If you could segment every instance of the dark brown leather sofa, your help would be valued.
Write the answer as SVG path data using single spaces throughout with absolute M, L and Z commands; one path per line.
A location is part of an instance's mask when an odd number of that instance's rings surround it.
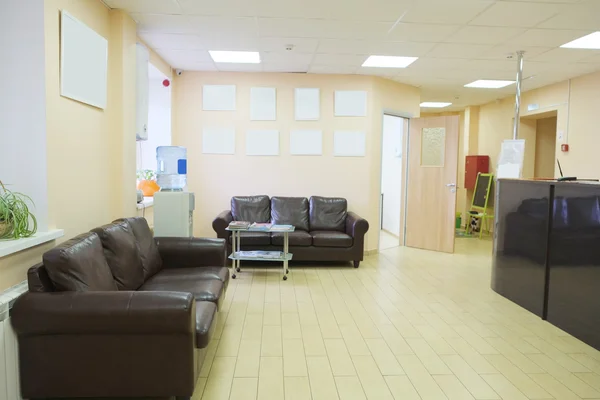
M 12 322 L 18 337 L 22 397 L 30 399 L 75 398 L 188 398 L 192 395 L 211 338 L 217 323 L 218 311 L 230 278 L 226 265 L 224 240 L 193 238 L 154 238 L 144 218 L 131 218 L 117 221 L 76 237 L 45 253 L 42 262 L 28 271 L 29 292 L 19 298 L 12 309 Z
M 352 261 L 356 269 L 364 256 L 364 237 L 369 227 L 368 222 L 354 213 L 347 211 L 347 200 L 342 198 L 330 198 L 314 196 L 309 199 L 300 197 L 240 196 L 231 198 L 231 210 L 222 212 L 213 222 L 213 228 L 219 238 L 227 239 L 228 251 L 231 251 L 231 233 L 225 230 L 231 221 L 242 221 L 294 225 L 297 230 L 289 235 L 289 248 L 295 261 Z M 283 233 L 241 232 L 241 248 L 251 250 L 280 250 L 283 245 Z

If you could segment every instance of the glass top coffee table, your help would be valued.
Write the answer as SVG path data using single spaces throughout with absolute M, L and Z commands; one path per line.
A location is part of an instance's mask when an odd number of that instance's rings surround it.
M 294 232 L 295 227 L 291 225 L 270 225 L 264 224 L 257 227 L 250 226 L 245 228 L 231 227 L 225 228 L 232 233 L 232 254 L 228 256 L 232 261 L 232 278 L 236 279 L 236 272 L 241 272 L 241 261 L 254 261 L 283 262 L 283 281 L 287 280 L 287 276 L 289 272 L 289 262 L 293 256 L 289 251 L 289 233 Z M 283 251 L 241 250 L 241 238 L 243 232 L 283 233 Z

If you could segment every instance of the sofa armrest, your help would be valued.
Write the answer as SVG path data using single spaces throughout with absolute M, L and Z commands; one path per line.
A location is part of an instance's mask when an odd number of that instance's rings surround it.
M 226 244 L 224 239 L 205 238 L 171 237 L 159 237 L 155 238 L 164 268 L 180 268 L 210 266 L 226 267 L 226 254 Z
M 213 221 L 212 225 L 213 229 L 216 233 L 218 238 L 228 239 L 231 233 L 225 230 L 233 220 L 232 214 L 230 210 L 227 210 L 220 213 Z
M 146 292 L 124 291 L 108 291 L 106 292 L 74 292 L 26 293 L 18 299 L 13 306 L 11 320 L 17 334 L 24 337 L 53 335 L 132 335 L 162 334 L 195 335 L 195 302 L 192 294 L 180 292 Z
M 359 238 L 364 237 L 369 228 L 369 224 L 368 221 L 362 218 L 355 213 L 348 211 L 346 221 L 346 233 L 356 239 Z

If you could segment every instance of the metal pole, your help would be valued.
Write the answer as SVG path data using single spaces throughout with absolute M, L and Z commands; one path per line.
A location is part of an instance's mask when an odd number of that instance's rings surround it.
M 520 122 L 520 117 L 521 95 L 521 89 L 523 69 L 523 59 L 524 51 L 517 51 L 517 67 L 516 90 L 515 113 L 513 132 L 513 138 L 514 140 L 518 139 L 519 126 Z

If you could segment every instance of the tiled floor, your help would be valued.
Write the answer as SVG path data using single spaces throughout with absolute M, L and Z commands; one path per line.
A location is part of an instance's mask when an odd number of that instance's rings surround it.
M 399 238 L 390 233 L 387 232 L 382 230 L 381 232 L 380 230 L 380 244 L 379 246 L 380 250 L 386 250 L 395 247 L 399 246 Z
M 258 269 L 241 273 L 230 285 L 215 338 L 211 343 L 194 399 L 328 400 L 499 399 L 600 399 L 600 353 L 496 294 L 489 288 L 491 241 L 459 238 L 455 255 L 447 255 L 398 247 L 367 258 L 358 270 L 350 267 L 293 268 L 288 282 L 281 281 L 280 269 Z

